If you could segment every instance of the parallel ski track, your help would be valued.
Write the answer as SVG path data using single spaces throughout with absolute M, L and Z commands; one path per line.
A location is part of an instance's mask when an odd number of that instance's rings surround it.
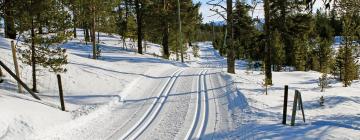
M 207 70 L 202 70 L 199 74 L 198 82 L 198 86 L 197 103 L 195 106 L 195 114 L 190 128 L 187 133 L 185 138 L 186 140 L 197 139 L 201 139 L 201 138 L 204 133 L 206 129 L 206 125 L 208 120 L 209 109 L 208 96 L 207 94 L 206 77 Z
M 160 92 L 156 99 L 152 102 L 151 106 L 137 123 L 130 129 L 120 138 L 121 140 L 128 139 L 135 139 L 139 137 L 147 128 L 149 126 L 159 113 L 165 102 L 175 82 L 179 76 L 184 70 L 177 70 L 176 72 L 172 74 L 171 78 L 168 79 L 168 80 Z M 114 134 L 117 133 L 116 131 Z

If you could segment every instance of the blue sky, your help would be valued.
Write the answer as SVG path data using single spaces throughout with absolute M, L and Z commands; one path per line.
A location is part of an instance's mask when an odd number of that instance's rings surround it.
M 206 4 L 209 0 L 192 0 L 195 2 L 201 2 L 202 4 L 200 9 L 200 13 L 202 13 L 203 17 L 203 22 L 206 23 L 213 21 L 223 21 L 223 19 L 219 16 L 211 16 L 215 14 L 214 12 L 210 11 L 210 7 L 211 8 L 213 7 Z M 258 5 L 256 9 L 254 11 L 254 15 L 252 15 L 254 18 L 259 17 L 259 18 L 263 18 L 263 14 L 262 5 Z M 316 9 L 320 7 L 321 5 L 321 1 L 318 0 L 315 4 L 314 8 Z M 251 0 L 247 0 L 245 1 L 249 1 Z M 224 4 L 225 6 L 225 3 Z
M 208 0 L 192 0 L 195 2 L 201 2 L 200 14 L 201 12 L 203 16 L 203 22 L 206 23 L 213 21 L 223 21 L 223 19 L 219 16 L 213 16 L 215 13 L 211 11 L 210 12 L 210 8 L 212 8 L 212 6 L 207 5 L 206 2 L 210 1 Z M 254 13 L 254 17 L 259 16 L 261 16 L 262 13 L 258 12 L 257 13 L 259 14 L 261 14 L 259 15 L 255 15 Z M 223 3 L 224 5 L 226 4 L 224 3 Z M 260 10 L 255 10 L 258 11 Z

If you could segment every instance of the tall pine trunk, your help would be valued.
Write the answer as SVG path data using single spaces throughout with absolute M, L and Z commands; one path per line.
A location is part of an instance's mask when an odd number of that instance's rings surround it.
M 180 0 L 177 0 L 178 15 L 178 19 L 179 33 L 178 47 L 180 47 L 181 61 L 183 64 L 184 62 L 184 50 L 183 41 L 182 28 L 181 17 L 181 13 Z
M 139 0 L 135 0 L 136 11 L 137 25 L 137 30 L 138 42 L 137 40 L 138 48 L 138 52 L 139 54 L 143 54 L 142 47 L 142 13 Z
M 162 43 L 163 47 L 164 56 L 162 56 L 166 59 L 169 59 L 170 55 L 169 48 L 169 26 L 168 22 L 164 20 L 163 31 Z
M 38 92 L 37 89 L 36 73 L 36 63 L 35 52 L 36 54 L 35 45 L 35 32 L 34 21 L 32 17 L 31 22 L 32 22 L 31 25 L 31 58 L 32 72 L 33 88 L 33 92 Z
M 96 59 L 97 58 L 96 49 L 97 51 L 96 46 L 96 33 L 95 35 L 96 29 L 96 16 L 95 9 L 95 5 L 96 4 L 92 3 L 92 17 L 91 32 L 91 38 L 93 50 L 93 59 Z
M 85 27 L 84 33 L 85 35 L 85 41 L 87 45 L 87 42 L 90 42 L 90 36 L 88 27 Z
M 76 38 L 77 38 L 77 33 L 76 29 L 77 25 L 76 22 L 77 24 L 77 16 L 74 10 L 73 15 L 73 37 Z
M 227 0 L 227 32 L 227 66 L 228 64 L 227 72 L 230 73 L 235 73 L 235 56 L 233 40 L 234 36 L 233 27 L 233 12 L 232 7 L 233 5 L 232 0 Z
M 271 51 L 270 28 L 270 9 L 269 0 L 264 0 L 264 4 L 265 20 L 265 25 L 264 27 L 266 40 L 265 47 L 265 84 L 268 85 L 272 85 L 272 80 L 271 63 Z

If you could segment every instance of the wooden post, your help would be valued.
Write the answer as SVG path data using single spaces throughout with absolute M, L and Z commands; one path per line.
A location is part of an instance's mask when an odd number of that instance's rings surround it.
M 296 114 L 297 107 L 297 103 L 298 99 L 297 100 L 298 96 L 298 92 L 295 92 L 294 100 L 292 114 L 291 122 L 291 126 L 294 126 L 295 122 Z
M 285 85 L 284 94 L 284 98 L 283 113 L 283 119 L 282 124 L 286 125 L 284 124 L 286 124 L 287 110 L 288 95 L 288 85 Z
M 21 82 L 21 79 L 16 76 L 17 75 L 13 73 L 0 59 L 0 66 L 2 66 L 11 76 L 25 88 L 35 99 L 42 100 L 35 94 L 34 93 L 22 80 Z
M 13 59 L 15 70 L 16 76 L 20 78 L 20 76 L 18 64 L 17 60 L 16 49 L 14 43 L 14 41 L 11 41 L 11 45 L 12 51 Z M 18 91 L 19 93 L 23 93 L 23 91 L 20 83 L 18 82 L 17 81 L 18 87 Z
M 61 78 L 60 74 L 57 74 L 58 85 L 59 89 L 60 100 L 61 106 L 61 110 L 64 111 L 65 111 L 65 107 L 63 93 L 62 85 Z
M 295 91 L 298 92 L 299 96 L 298 98 L 299 100 L 299 105 L 301 109 L 304 123 L 305 121 L 305 117 L 304 110 L 303 106 L 301 93 L 297 90 Z

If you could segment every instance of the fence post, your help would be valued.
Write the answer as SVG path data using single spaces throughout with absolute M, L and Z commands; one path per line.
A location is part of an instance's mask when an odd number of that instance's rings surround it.
M 295 91 L 295 93 L 293 105 L 292 115 L 291 122 L 291 126 L 294 126 L 295 122 L 296 114 L 297 106 L 298 96 L 298 92 Z
M 60 100 L 61 106 L 61 110 L 64 111 L 65 111 L 65 107 L 63 93 L 62 85 L 61 78 L 60 74 L 57 74 L 58 85 L 59 89 Z
M 303 117 L 303 121 L 305 122 L 305 117 L 304 110 L 303 106 L 301 93 L 298 91 L 297 91 L 299 95 L 298 100 L 299 98 L 299 105 L 301 109 Z
M 285 126 L 286 122 L 287 114 L 287 109 L 288 95 L 288 85 L 285 85 L 284 94 L 284 98 L 283 113 L 283 119 L 282 124 L 284 124 Z
M 12 51 L 13 59 L 15 70 L 15 72 L 16 76 L 20 78 L 20 76 L 18 64 L 17 60 L 16 49 L 14 43 L 14 41 L 11 41 L 11 45 Z M 17 82 L 18 86 L 18 92 L 21 93 L 23 92 L 21 85 L 19 82 Z

